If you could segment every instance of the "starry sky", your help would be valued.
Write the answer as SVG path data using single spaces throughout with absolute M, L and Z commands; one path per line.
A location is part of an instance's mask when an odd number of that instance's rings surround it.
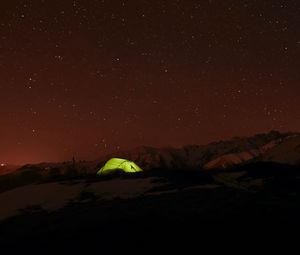
M 178 147 L 188 144 L 201 144 L 234 136 L 250 135 L 275 129 L 281 131 L 300 131 L 300 76 L 300 2 L 296 0 L 165 0 L 158 1 L 147 0 L 2 0 L 0 7 L 0 161 L 18 164 L 32 162 L 68 160 L 72 158 L 89 160 L 114 151 L 124 150 L 143 145 L 159 147 L 170 146 Z

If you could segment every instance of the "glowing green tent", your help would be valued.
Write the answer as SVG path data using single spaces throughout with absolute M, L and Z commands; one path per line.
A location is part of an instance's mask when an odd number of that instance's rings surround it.
M 112 158 L 99 170 L 97 174 L 100 175 L 108 174 L 113 172 L 120 171 L 131 173 L 139 172 L 143 171 L 140 167 L 133 162 L 125 159 L 117 158 Z

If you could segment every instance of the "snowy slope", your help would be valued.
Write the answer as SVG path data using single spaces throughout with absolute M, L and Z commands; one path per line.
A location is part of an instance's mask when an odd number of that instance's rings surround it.
M 262 157 L 262 161 L 269 161 L 286 164 L 297 165 L 295 164 L 300 164 L 300 135 L 296 135 L 294 136 L 288 137 L 286 140 L 277 146 L 267 151 Z

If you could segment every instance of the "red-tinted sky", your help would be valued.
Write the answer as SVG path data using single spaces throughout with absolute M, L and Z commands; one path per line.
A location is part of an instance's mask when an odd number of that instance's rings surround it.
M 144 145 L 155 146 L 179 146 L 187 144 L 201 143 L 276 129 L 282 131 L 300 131 L 300 76 L 300 2 L 296 0 L 225 0 L 174 0 L 170 1 L 134 0 L 123 1 L 107 0 L 5 0 L 0 2 L 0 112 L 1 116 L 0 137 L 0 161 L 14 163 L 67 160 L 74 156 L 80 159 L 92 159 L 108 152 Z

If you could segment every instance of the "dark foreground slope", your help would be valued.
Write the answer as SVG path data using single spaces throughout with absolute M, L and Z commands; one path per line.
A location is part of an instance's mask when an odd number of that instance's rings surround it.
M 214 242 L 218 238 L 235 242 L 239 239 L 248 242 L 255 239 L 265 240 L 266 236 L 283 237 L 299 229 L 300 223 L 300 171 L 299 167 L 295 167 L 271 163 L 260 163 L 241 166 L 231 170 L 208 173 L 182 170 L 172 171 L 156 171 L 129 176 L 121 175 L 102 178 L 91 178 L 73 181 L 65 181 L 60 184 L 72 187 L 84 183 L 85 189 L 81 190 L 76 199 L 72 199 L 62 208 L 52 211 L 47 211 L 42 204 L 29 206 L 16 216 L 5 219 L 0 224 L 0 241 L 2 249 L 7 248 L 11 250 L 26 249 L 51 253 L 56 250 L 83 254 L 90 248 L 96 248 L 107 254 L 112 251 L 126 248 L 141 247 L 145 250 L 162 245 L 171 248 L 179 244 L 188 246 L 194 244 L 204 246 Z M 132 186 L 149 179 L 152 184 L 141 192 L 125 197 L 120 194 L 109 198 L 103 193 L 92 192 L 88 187 L 104 187 L 105 183 L 118 181 L 114 189 L 120 191 L 129 180 Z M 40 189 L 47 184 L 41 184 Z

